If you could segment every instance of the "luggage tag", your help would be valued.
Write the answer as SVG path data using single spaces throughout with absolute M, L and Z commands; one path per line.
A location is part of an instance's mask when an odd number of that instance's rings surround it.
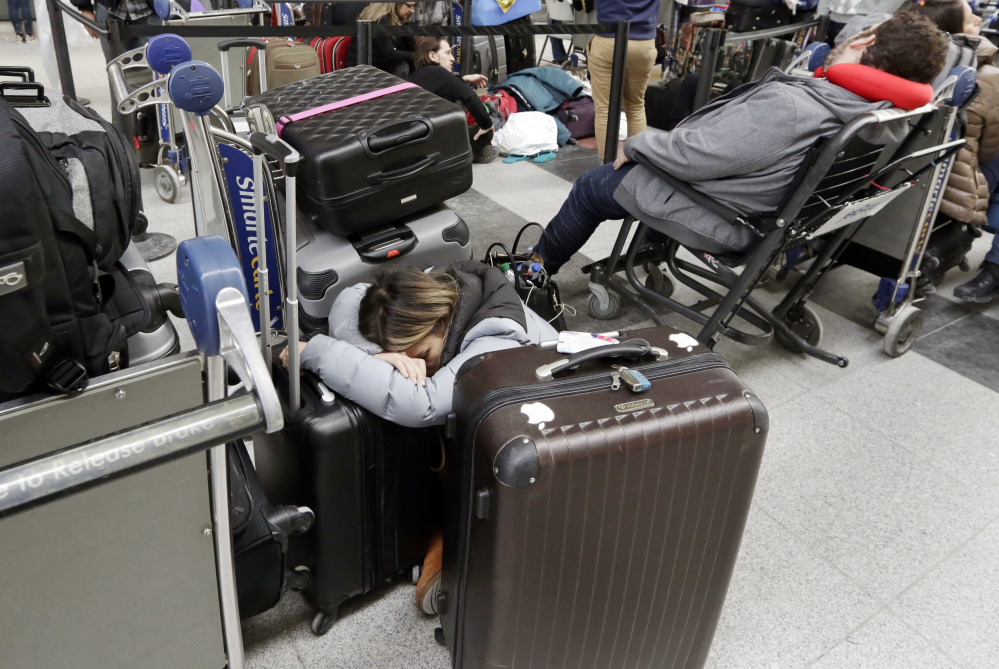
M 564 331 L 559 333 L 556 349 L 559 353 L 570 355 L 582 351 L 601 346 L 619 344 L 619 340 L 606 334 L 602 334 L 568 331 Z

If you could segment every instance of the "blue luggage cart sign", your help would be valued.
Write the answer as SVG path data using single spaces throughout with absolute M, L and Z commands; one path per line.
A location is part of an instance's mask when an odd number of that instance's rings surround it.
M 261 227 L 258 223 L 254 203 L 253 162 L 252 157 L 235 147 L 220 142 L 219 153 L 223 160 L 226 185 L 229 193 L 233 214 L 238 245 L 237 249 L 244 278 L 251 297 L 250 313 L 255 327 L 260 332 L 260 303 L 258 235 Z M 266 241 L 271 327 L 275 329 L 283 329 L 279 272 L 274 236 L 271 224 L 270 208 L 265 203 L 263 228 Z
M 170 116 L 170 105 L 166 104 L 159 104 L 157 107 L 157 114 L 161 144 L 172 144 L 171 139 Z M 159 94 L 165 96 L 165 91 L 162 89 L 158 89 Z

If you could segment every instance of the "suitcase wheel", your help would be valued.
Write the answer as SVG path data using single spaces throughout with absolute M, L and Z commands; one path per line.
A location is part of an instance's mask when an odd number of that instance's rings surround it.
M 321 611 L 314 616 L 311 624 L 311 628 L 314 633 L 319 636 L 325 635 L 331 628 L 338 618 L 338 613 L 328 613 Z
M 301 592 L 307 588 L 311 580 L 311 571 L 307 566 L 299 565 L 291 569 L 286 572 L 286 580 L 289 590 L 296 592 Z

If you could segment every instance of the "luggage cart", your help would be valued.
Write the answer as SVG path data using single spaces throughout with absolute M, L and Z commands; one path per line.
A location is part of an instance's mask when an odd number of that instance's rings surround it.
M 265 25 L 271 12 L 270 6 L 262 0 L 237 0 L 235 9 L 212 9 L 202 12 L 191 12 L 186 10 L 175 0 L 157 0 L 155 4 L 156 10 L 167 29 L 172 26 L 206 26 L 245 27 L 250 25 L 253 17 L 258 17 L 260 25 Z M 206 62 L 219 71 L 226 67 L 226 81 L 231 82 L 229 94 L 233 104 L 238 105 L 245 95 L 246 61 L 235 60 L 224 65 L 217 47 L 218 38 L 209 37 L 187 38 L 194 60 Z
M 154 170 L 154 186 L 159 197 L 166 202 L 175 202 L 186 183 L 188 170 L 186 151 L 178 145 L 175 120 L 169 104 L 158 104 L 155 109 L 160 140 L 160 145 Z M 120 74 L 118 85 L 128 88 L 129 73 L 140 71 L 153 71 L 153 84 L 161 87 L 164 79 L 175 64 L 192 60 L 192 54 L 189 45 L 177 36 L 165 40 L 156 38 L 153 53 L 159 56 L 156 67 L 152 66 L 146 56 L 148 45 L 131 50 L 116 57 L 107 66 L 109 77 L 116 77 Z M 166 68 L 161 72 L 157 67 Z M 148 85 L 139 88 L 145 89 Z
M 283 427 L 281 408 L 249 319 L 245 286 L 228 243 L 218 238 L 187 240 L 178 249 L 178 273 L 182 278 L 182 300 L 201 353 L 182 354 L 100 377 L 85 391 L 73 397 L 33 396 L 0 405 L 0 424 L 8 440 L 0 461 L 0 524 L 7 539 L 0 551 L 0 572 L 12 605 L 0 609 L 5 666 L 109 666 L 243 668 L 244 660 L 234 577 L 225 442 L 261 430 L 272 433 Z M 242 380 L 242 389 L 230 397 L 226 391 L 227 366 Z M 51 643 L 52 630 L 58 630 L 60 643 Z

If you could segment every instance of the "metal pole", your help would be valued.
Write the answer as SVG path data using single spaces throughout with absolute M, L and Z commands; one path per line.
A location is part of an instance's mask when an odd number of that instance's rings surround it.
M 263 168 L 264 158 L 262 154 L 254 152 L 253 159 L 254 198 L 257 236 L 257 253 L 258 289 L 256 297 L 260 327 L 262 352 L 267 371 L 271 369 L 272 357 L 270 333 L 271 329 L 269 273 L 267 262 L 267 249 L 266 242 L 267 230 L 263 196 L 264 186 Z
M 244 669 L 244 655 L 239 617 L 229 511 L 228 464 L 225 444 L 221 443 L 209 450 L 209 476 L 213 523 L 213 535 L 216 551 L 217 569 L 221 610 L 228 661 L 227 669 Z M 222 356 L 211 356 L 206 358 L 206 395 L 209 402 L 217 401 L 225 397 L 227 389 L 226 366 Z
M 362 64 L 371 65 L 372 59 L 373 21 L 368 21 L 358 20 L 357 23 L 358 36 L 357 34 L 358 43 L 357 54 L 358 64 Z
M 719 29 L 710 28 L 705 30 L 705 35 L 702 42 L 701 67 L 694 100 L 694 110 L 701 108 L 709 101 L 714 73 L 717 67 L 718 52 L 725 39 L 726 31 Z
M 473 37 L 469 36 L 465 36 L 461 38 L 460 53 L 461 57 L 459 75 L 464 76 L 472 73 L 472 64 L 474 55 Z M 462 20 L 463 26 L 471 26 L 472 0 L 464 0 L 462 4 Z M 497 62 L 496 66 L 499 66 Z
M 630 21 L 619 21 L 617 24 L 612 65 L 611 85 L 609 95 L 606 135 L 604 139 L 604 163 L 613 162 L 617 156 L 618 139 L 622 102 L 623 84 L 628 46 Z
M 76 96 L 75 86 L 68 49 L 62 12 L 56 0 L 45 0 L 49 17 L 53 44 L 61 89 L 63 94 L 75 100 Z
M 289 269 L 286 282 L 286 299 L 285 322 L 287 329 L 289 360 L 289 407 L 292 416 L 301 407 L 299 370 L 300 370 L 299 332 L 297 286 L 296 254 L 297 250 L 296 178 L 298 158 L 297 153 L 292 161 L 286 161 L 285 166 L 286 212 L 285 216 L 287 265 Z
M 114 435 L 108 436 L 26 463 L 0 471 L 0 518 L 5 517 L 118 478 L 205 449 L 205 445 L 247 434 L 259 428 L 264 417 L 255 397 L 249 394 L 207 405 Z

